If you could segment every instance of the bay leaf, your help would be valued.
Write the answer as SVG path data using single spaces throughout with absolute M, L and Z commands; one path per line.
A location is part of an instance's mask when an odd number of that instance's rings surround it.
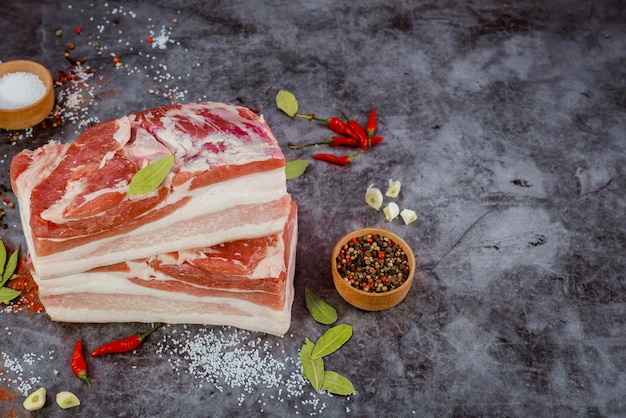
M 2 287 L 12 276 L 16 269 L 19 255 L 19 250 L 15 250 L 11 255 L 6 263 L 6 265 L 2 274 L 2 278 L 0 284 Z
M 317 322 L 327 325 L 334 323 L 337 319 L 337 313 L 335 309 L 323 299 L 309 289 L 305 287 L 305 303 L 309 312 Z
M 151 192 L 157 189 L 172 169 L 175 160 L 174 155 L 169 155 L 158 160 L 140 169 L 132 178 L 129 186 L 128 195 L 135 196 L 146 194 Z
M 286 179 L 288 180 L 296 178 L 302 175 L 307 168 L 310 162 L 307 160 L 294 160 L 286 162 L 285 169 Z
M 295 117 L 299 109 L 299 105 L 297 100 L 294 94 L 288 91 L 284 90 L 279 90 L 276 96 L 276 103 L 278 108 L 291 117 Z
M 303 376 L 309 380 L 316 392 L 320 392 L 322 386 L 324 375 L 324 363 L 322 358 L 313 359 L 312 354 L 315 344 L 311 342 L 308 338 L 305 338 L 305 342 L 300 352 L 300 359 L 303 369 Z
M 2 275 L 4 271 L 6 261 L 7 253 L 6 248 L 3 242 L 0 239 L 0 275 Z
M 326 331 L 317 341 L 311 355 L 313 359 L 321 358 L 330 354 L 337 350 L 351 338 L 352 334 L 352 327 L 347 324 L 340 324 Z
M 21 294 L 21 291 L 16 290 L 6 287 L 1 287 L 0 290 L 0 303 L 7 303 L 12 300 L 14 299 Z
M 324 377 L 322 385 L 322 389 L 334 394 L 339 395 L 349 395 L 355 393 L 354 387 L 351 381 L 345 377 L 338 373 L 333 371 L 328 370 L 324 372 Z

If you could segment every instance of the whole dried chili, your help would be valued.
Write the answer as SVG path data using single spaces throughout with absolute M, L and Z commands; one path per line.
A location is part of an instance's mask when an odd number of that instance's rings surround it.
M 365 129 L 367 137 L 370 140 L 370 142 L 376 132 L 377 128 L 377 118 L 376 109 L 372 109 L 369 116 Z
M 356 147 L 360 146 L 359 142 L 356 138 L 352 137 L 334 136 L 320 142 L 296 145 L 292 143 L 288 143 L 288 147 L 291 149 L 301 149 L 305 147 L 317 145 L 329 145 L 334 147 L 337 146 L 341 146 Z
M 91 384 L 88 378 L 87 368 L 85 360 L 82 353 L 82 340 L 77 340 L 73 354 L 71 360 L 71 368 L 73 373 L 79 378 L 83 380 L 87 383 L 88 387 L 91 387 Z
M 119 353 L 130 351 L 138 347 L 142 343 L 145 338 L 162 325 L 158 323 L 145 333 L 141 334 L 135 334 L 125 338 L 108 343 L 97 348 L 90 353 L 91 357 L 99 356 L 104 354 Z
M 324 161 L 338 165 L 344 166 L 348 165 L 353 161 L 355 157 L 359 155 L 362 151 L 357 152 L 357 153 L 350 155 L 337 156 L 332 154 L 322 153 L 314 154 L 313 157 L 314 159 Z

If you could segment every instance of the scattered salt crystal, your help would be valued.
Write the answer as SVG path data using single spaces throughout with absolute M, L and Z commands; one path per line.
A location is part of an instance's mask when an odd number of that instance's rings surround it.
M 27 72 L 15 72 L 8 73 L 0 77 L 0 108 L 7 109 L 16 109 L 30 105 L 41 99 L 45 93 L 45 86 L 42 80 L 35 74 Z

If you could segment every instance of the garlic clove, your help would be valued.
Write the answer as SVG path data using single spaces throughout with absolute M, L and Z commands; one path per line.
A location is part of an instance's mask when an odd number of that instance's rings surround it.
M 27 398 L 24 400 L 23 405 L 26 410 L 31 411 L 36 411 L 40 409 L 44 406 L 46 399 L 46 390 L 43 386 L 35 391 L 29 394 Z
M 401 186 L 401 182 L 396 180 L 396 181 L 391 180 L 390 178 L 389 183 L 385 196 L 393 198 L 397 198 L 400 192 Z
M 382 193 L 379 189 L 374 187 L 371 184 L 367 189 L 365 196 L 365 200 L 367 204 L 376 210 L 378 210 L 381 208 L 383 201 L 383 197 Z
M 80 401 L 76 395 L 71 392 L 67 391 L 61 391 L 56 396 L 56 402 L 62 409 L 66 409 L 78 406 L 80 405 Z
M 407 225 L 417 220 L 417 215 L 415 211 L 408 209 L 404 209 L 400 212 L 400 216 L 403 220 L 406 225 Z
M 391 221 L 397 217 L 399 215 L 400 211 L 398 205 L 394 202 L 390 202 L 383 210 L 384 213 L 387 220 L 387 221 Z

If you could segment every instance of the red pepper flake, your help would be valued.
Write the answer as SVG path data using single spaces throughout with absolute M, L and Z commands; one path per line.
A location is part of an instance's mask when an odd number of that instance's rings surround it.
M 77 35 L 81 35 L 82 33 L 82 29 L 81 27 L 77 27 L 75 28 L 75 32 Z
M 46 311 L 39 299 L 38 288 L 23 259 L 20 257 L 19 263 L 13 278 L 6 283 L 6 287 L 23 292 L 7 306 L 12 313 L 18 313 L 27 310 L 36 313 L 42 313 Z M 13 251 L 7 245 L 7 250 L 9 253 Z
M 116 63 L 116 64 L 121 62 L 121 59 L 117 56 L 116 55 L 113 59 L 113 62 Z
M 148 36 L 146 39 L 146 40 L 148 43 L 152 43 L 154 42 L 154 38 L 152 36 Z
M 74 50 L 75 48 L 75 47 L 74 43 L 70 43 L 68 46 L 68 47 L 70 50 Z
M 54 113 L 54 117 L 56 120 L 60 120 L 61 119 L 61 115 L 59 113 L 56 113 L 55 115 Z

